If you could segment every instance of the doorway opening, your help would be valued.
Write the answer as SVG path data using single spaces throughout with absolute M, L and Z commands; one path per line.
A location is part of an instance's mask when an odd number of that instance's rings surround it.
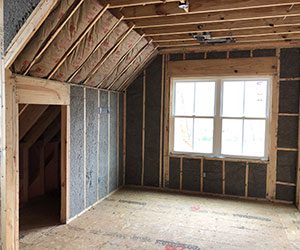
M 61 187 L 62 161 L 62 133 L 61 112 L 62 106 L 53 105 L 19 104 L 19 222 L 20 238 L 24 237 L 30 232 L 55 226 L 60 224 L 62 220 L 61 215 L 61 210 L 62 192 Z

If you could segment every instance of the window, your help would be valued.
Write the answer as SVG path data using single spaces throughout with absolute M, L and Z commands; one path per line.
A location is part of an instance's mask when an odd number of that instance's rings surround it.
M 238 156 L 245 157 L 266 158 L 267 133 L 269 112 L 268 111 L 268 99 L 269 79 L 231 79 L 222 78 L 206 80 L 196 79 L 191 80 L 177 79 L 173 79 L 173 100 L 171 121 L 173 122 L 173 152 L 197 153 L 218 156 Z

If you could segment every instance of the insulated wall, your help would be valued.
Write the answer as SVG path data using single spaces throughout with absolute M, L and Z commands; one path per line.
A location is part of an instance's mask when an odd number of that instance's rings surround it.
M 119 93 L 108 92 L 87 88 L 72 86 L 71 91 L 70 116 L 70 200 L 70 217 L 72 218 L 101 199 L 105 197 L 119 187 L 119 174 L 118 151 L 123 144 L 119 145 L 119 132 L 117 128 L 122 120 L 118 119 L 119 110 Z
M 269 168 L 275 168 L 277 176 L 276 180 L 276 199 L 281 201 L 295 203 L 295 194 L 297 175 L 298 153 L 298 136 L 300 80 L 300 49 L 258 49 L 256 50 L 239 50 L 227 52 L 216 52 L 176 54 L 165 55 L 165 64 L 161 56 L 157 57 L 134 82 L 127 90 L 126 136 L 126 184 L 158 187 L 175 190 L 260 199 L 267 199 L 267 179 Z M 263 161 L 247 159 L 223 159 L 182 155 L 163 155 L 164 134 L 163 127 L 159 125 L 163 116 L 165 124 L 169 119 L 164 116 L 164 111 L 161 107 L 169 104 L 165 97 L 171 93 L 161 93 L 165 90 L 168 91 L 165 78 L 167 61 L 224 59 L 224 63 L 227 58 L 239 58 L 278 57 L 280 52 L 280 73 L 277 142 L 276 150 L 277 160 L 275 167 L 268 161 Z M 168 182 L 162 173 L 168 173 Z M 278 82 L 273 82 L 272 89 L 277 86 Z M 169 164 L 169 171 L 165 171 L 165 169 Z M 160 159 L 164 159 L 161 166 Z M 277 123 L 274 119 L 271 123 Z

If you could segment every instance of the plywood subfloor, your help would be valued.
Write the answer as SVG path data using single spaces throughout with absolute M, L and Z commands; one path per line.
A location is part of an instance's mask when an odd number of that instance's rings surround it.
M 244 201 L 218 199 L 172 194 L 124 189 L 115 193 L 84 214 L 67 225 L 46 228 L 26 235 L 20 240 L 20 249 L 73 249 L 160 249 L 177 250 L 190 249 L 194 250 L 203 249 L 300 249 L 300 213 L 293 206 L 277 205 Z

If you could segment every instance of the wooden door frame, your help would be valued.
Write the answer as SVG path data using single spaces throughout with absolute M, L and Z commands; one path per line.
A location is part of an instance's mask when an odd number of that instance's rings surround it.
M 69 173 L 70 163 L 69 159 L 70 139 L 70 85 L 55 81 L 17 75 L 13 75 L 9 70 L 5 70 L 5 82 L 2 87 L 3 92 L 2 127 L 2 140 L 3 150 L 2 154 L 1 183 L 1 197 L 2 201 L 1 208 L 1 243 L 3 249 L 19 249 L 19 160 L 18 109 L 18 104 L 33 104 L 62 105 L 61 120 L 62 127 L 61 136 L 62 141 L 61 154 L 61 222 L 66 223 L 69 217 Z

